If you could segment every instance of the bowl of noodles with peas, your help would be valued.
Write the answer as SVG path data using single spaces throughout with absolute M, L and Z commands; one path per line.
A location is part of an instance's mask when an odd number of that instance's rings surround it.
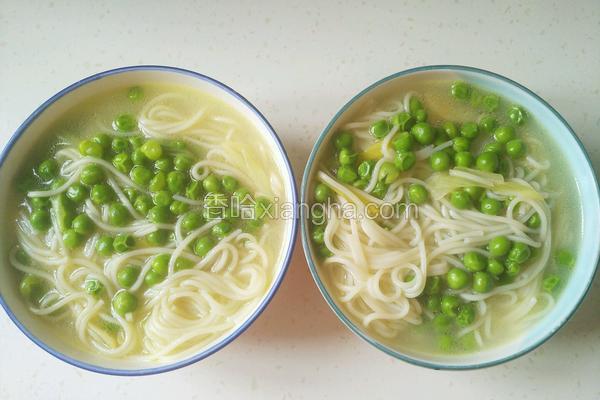
M 585 149 L 565 120 L 544 100 L 520 84 L 491 72 L 463 66 L 428 66 L 401 72 L 376 82 L 351 99 L 335 116 L 314 145 L 302 182 L 302 230 L 303 243 L 311 273 L 329 305 L 346 326 L 363 339 L 391 356 L 422 366 L 438 369 L 470 369 L 497 365 L 531 351 L 551 337 L 575 311 L 589 289 L 596 270 L 599 253 L 600 206 L 597 181 Z
M 0 207 L 2 219 L 0 302 L 16 325 L 40 347 L 70 364 L 96 372 L 121 375 L 142 375 L 162 372 L 188 365 L 209 355 L 231 342 L 255 320 L 275 293 L 289 264 L 296 228 L 294 178 L 283 146 L 264 116 L 237 92 L 213 79 L 191 71 L 161 66 L 136 66 L 107 71 L 75 83 L 46 101 L 20 126 L 0 155 L 0 186 L 6 197 Z

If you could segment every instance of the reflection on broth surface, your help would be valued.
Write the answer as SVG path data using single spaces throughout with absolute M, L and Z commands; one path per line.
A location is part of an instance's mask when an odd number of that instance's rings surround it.
M 335 301 L 358 327 L 388 346 L 414 353 L 446 353 L 467 352 L 490 347 L 516 337 L 551 308 L 574 263 L 572 252 L 579 238 L 580 222 L 577 187 L 568 172 L 557 145 L 548 143 L 534 117 L 521 107 L 463 81 L 427 78 L 417 75 L 398 93 L 397 88 L 379 91 L 368 100 L 362 100 L 337 123 L 338 128 L 320 154 L 312 180 L 312 198 L 318 207 L 312 209 L 310 230 L 313 249 L 318 259 L 318 271 Z M 337 211 L 350 207 L 354 212 L 346 214 Z
M 86 350 L 91 349 L 104 356 L 136 360 L 166 361 L 194 353 L 228 333 L 244 321 L 265 295 L 273 280 L 276 266 L 281 262 L 285 222 L 264 213 L 276 199 L 285 199 L 288 195 L 268 145 L 254 126 L 239 112 L 222 101 L 207 94 L 175 85 L 148 84 L 102 93 L 67 112 L 40 140 L 39 153 L 23 169 L 29 171 L 19 181 L 19 192 L 14 194 L 17 240 L 9 256 L 11 265 L 20 272 L 20 290 L 32 313 L 46 319 L 51 330 Z

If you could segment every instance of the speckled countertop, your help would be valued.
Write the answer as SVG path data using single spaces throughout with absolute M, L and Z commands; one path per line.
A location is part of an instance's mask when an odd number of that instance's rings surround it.
M 371 2 L 277 1 L 222 1 L 214 6 L 198 2 L 136 1 L 51 1 L 28 5 L 24 1 L 0 0 L 0 141 L 3 145 L 21 122 L 46 98 L 82 77 L 114 67 L 144 63 L 174 65 L 202 72 L 233 86 L 252 101 L 275 126 L 290 154 L 298 178 L 315 138 L 338 108 L 358 91 L 381 77 L 410 67 L 428 64 L 465 64 L 492 70 L 521 82 L 549 101 L 571 124 L 586 145 L 598 170 L 600 163 L 600 1 L 523 1 L 510 5 L 502 1 L 391 1 L 371 6 Z M 600 399 L 600 286 L 598 280 L 577 314 L 553 339 L 532 353 L 508 364 L 480 371 L 454 373 L 426 370 L 395 360 L 366 345 L 346 330 L 330 311 L 310 278 L 301 248 L 297 247 L 290 271 L 271 305 L 246 333 L 228 347 L 200 363 L 171 373 L 134 379 L 103 376 L 73 368 L 43 352 L 21 334 L 4 313 L 0 313 L 0 399 L 205 399 L 375 399 L 420 397 L 430 399 Z

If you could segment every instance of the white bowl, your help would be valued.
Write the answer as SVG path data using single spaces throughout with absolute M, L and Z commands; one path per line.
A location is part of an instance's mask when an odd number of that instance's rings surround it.
M 263 136 L 284 178 L 286 196 L 283 200 L 295 205 L 297 200 L 294 177 L 287 155 L 279 138 L 263 115 L 246 99 L 229 87 L 209 77 L 190 71 L 177 68 L 160 66 L 133 66 L 106 71 L 86 78 L 64 89 L 45 102 L 27 118 L 11 138 L 0 155 L 0 191 L 6 195 L 0 206 L 0 218 L 7 223 L 15 219 L 13 200 L 10 195 L 22 161 L 28 157 L 48 127 L 72 107 L 89 98 L 93 98 L 99 92 L 121 87 L 156 82 L 183 85 L 213 95 L 243 114 Z M 105 358 L 91 352 L 83 351 L 73 346 L 68 340 L 49 333 L 45 322 L 31 313 L 19 295 L 16 272 L 7 262 L 9 246 L 15 240 L 6 228 L 0 234 L 1 273 L 0 278 L 0 302 L 11 319 L 23 333 L 44 350 L 70 364 L 96 372 L 119 375 L 143 375 L 164 372 L 185 366 L 207 357 L 232 341 L 248 327 L 264 309 L 277 290 L 288 267 L 295 241 L 296 227 L 296 207 L 293 207 L 293 215 L 286 227 L 282 242 L 284 247 L 278 262 L 274 267 L 276 272 L 270 287 L 258 304 L 241 323 L 228 333 L 193 356 L 165 364 L 150 365 L 146 363 L 127 362 Z

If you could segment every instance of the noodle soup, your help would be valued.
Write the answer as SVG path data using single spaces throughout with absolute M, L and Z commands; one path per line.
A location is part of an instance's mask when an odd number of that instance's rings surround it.
M 545 140 L 543 130 L 526 109 L 466 81 L 416 75 L 402 84 L 402 91 L 383 89 L 346 111 L 317 157 L 307 188 L 312 205 L 309 215 L 308 233 L 317 273 L 335 304 L 367 336 L 388 347 L 416 357 L 466 354 L 494 348 L 517 339 L 551 310 L 575 263 L 574 252 L 581 238 L 581 219 L 577 187 L 557 146 Z
M 285 238 L 289 236 L 289 224 L 271 211 L 275 203 L 291 197 L 272 151 L 255 126 L 240 112 L 210 94 L 174 84 L 147 83 L 140 86 L 112 89 L 76 105 L 47 130 L 46 139 L 20 169 L 24 172 L 14 183 L 20 190 L 12 195 L 16 220 L 6 224 L 17 235 L 7 257 L 15 271 L 21 296 L 32 314 L 44 320 L 49 332 L 85 352 L 93 352 L 101 358 L 125 360 L 137 363 L 162 363 L 182 359 L 206 348 L 244 323 L 270 290 L 284 258 Z

